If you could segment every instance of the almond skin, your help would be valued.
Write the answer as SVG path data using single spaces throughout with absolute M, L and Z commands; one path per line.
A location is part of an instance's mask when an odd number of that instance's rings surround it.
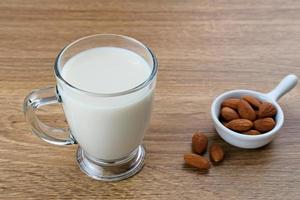
M 192 151 L 195 153 L 201 154 L 201 153 L 205 152 L 207 148 L 208 140 L 207 136 L 199 132 L 198 132 L 194 133 L 194 134 L 192 138 Z
M 184 160 L 186 164 L 197 168 L 200 169 L 204 169 L 206 170 L 210 168 L 210 164 L 208 160 L 206 158 L 196 154 L 190 153 L 188 153 L 184 155 Z
M 239 100 L 241 101 L 238 104 L 238 112 L 241 118 L 250 120 L 252 121 L 256 119 L 256 114 L 254 110 L 247 101 L 243 100 Z
M 218 144 L 212 144 L 210 147 L 209 154 L 210 152 L 210 160 L 217 163 L 217 162 L 221 162 L 223 160 L 224 156 L 224 151 L 222 147 Z
M 226 127 L 234 131 L 239 132 L 244 132 L 250 130 L 253 126 L 253 122 L 247 119 L 236 119 L 231 121 L 226 124 Z
M 254 97 L 250 96 L 242 96 L 242 99 L 246 101 L 252 106 L 255 108 L 260 108 L 258 107 L 262 104 L 260 100 Z
M 224 100 L 221 106 L 222 107 L 229 107 L 236 110 L 237 108 L 238 102 L 239 104 L 240 99 L 236 98 L 228 98 L 230 99 L 226 99 L 225 102 Z
M 270 131 L 271 130 L 275 127 L 276 124 L 272 117 L 271 119 L 269 116 L 269 118 L 265 118 L 259 119 L 255 121 L 254 122 L 254 128 L 259 131 L 263 133 L 266 132 Z
M 276 109 L 271 103 L 267 102 L 264 102 L 260 105 L 258 113 L 259 118 L 272 117 L 276 115 L 277 111 Z
M 248 135 L 260 135 L 261 133 L 259 131 L 255 130 L 248 130 L 250 131 L 243 132 L 241 133 Z
M 229 107 L 223 107 L 221 110 L 221 115 L 225 121 L 226 120 L 228 122 L 235 119 L 238 119 L 239 117 L 238 113 L 233 109 Z

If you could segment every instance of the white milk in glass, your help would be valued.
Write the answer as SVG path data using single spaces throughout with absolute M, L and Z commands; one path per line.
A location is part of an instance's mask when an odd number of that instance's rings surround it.
M 110 160 L 119 159 L 127 155 L 137 148 L 142 141 L 145 130 L 149 123 L 152 105 L 153 91 L 147 87 L 130 94 L 113 97 L 100 97 L 96 95 L 76 93 L 69 88 L 58 88 L 63 102 L 63 107 L 70 126 L 72 134 L 80 145 L 88 154 L 98 159 Z M 125 49 L 114 47 L 100 47 L 86 50 L 75 55 L 66 62 L 62 70 L 62 77 L 71 85 L 82 90 L 95 93 L 107 94 L 121 92 L 134 88 L 145 81 L 151 75 L 151 68 L 145 60 L 139 55 L 131 51 Z

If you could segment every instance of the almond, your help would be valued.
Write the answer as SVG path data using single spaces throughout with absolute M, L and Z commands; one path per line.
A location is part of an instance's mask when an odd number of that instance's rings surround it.
M 229 107 L 233 109 L 237 109 L 237 106 L 240 100 L 237 98 L 228 98 L 230 99 L 226 99 L 225 102 L 224 100 L 221 106 L 222 107 Z
M 221 110 L 221 115 L 227 122 L 235 119 L 238 119 L 239 117 L 238 113 L 233 109 L 229 107 L 223 107 Z
M 207 146 L 208 142 L 208 140 L 207 136 L 199 132 L 198 132 L 194 133 L 194 134 L 192 138 L 192 149 L 194 153 L 196 153 L 200 154 L 206 151 Z
M 276 115 L 277 111 L 276 109 L 271 103 L 267 102 L 264 102 L 260 105 L 258 113 L 259 118 L 272 117 Z
M 188 153 L 184 155 L 184 157 L 185 163 L 191 166 L 195 167 L 199 169 L 206 169 L 206 170 L 210 168 L 210 164 L 208 160 L 206 158 L 196 154 L 190 153 Z
M 246 101 L 252 106 L 255 108 L 260 108 L 258 107 L 262 104 L 260 100 L 254 97 L 250 96 L 242 96 L 242 99 Z
M 250 131 L 243 132 L 241 133 L 248 135 L 257 135 L 261 134 L 259 131 L 255 130 L 248 130 Z
M 247 131 L 251 129 L 253 125 L 253 122 L 247 119 L 236 119 L 231 121 L 226 124 L 226 127 L 237 132 L 243 132 Z
M 259 119 L 255 121 L 254 122 L 254 128 L 259 131 L 262 132 L 267 132 L 273 129 L 274 128 L 276 123 L 275 122 L 272 117 L 271 119 L 269 116 L 269 118 L 265 118 Z
M 238 112 L 241 118 L 250 120 L 254 120 L 256 119 L 256 115 L 255 112 L 248 102 L 244 100 L 240 100 L 240 102 L 238 104 Z
M 222 147 L 218 144 L 212 144 L 210 147 L 209 154 L 210 152 L 210 160 L 214 162 L 221 162 L 223 160 L 224 156 L 224 152 Z

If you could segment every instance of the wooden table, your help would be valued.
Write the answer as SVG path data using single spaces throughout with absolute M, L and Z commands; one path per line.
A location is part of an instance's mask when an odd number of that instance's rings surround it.
M 0 108 L 1 112 L 0 129 L 0 199 L 9 199 L 149 199 L 300 199 L 300 86 L 297 87 L 281 99 L 280 103 L 285 113 L 286 121 L 276 140 L 261 149 L 253 150 L 242 150 L 229 145 L 219 138 L 214 130 L 210 116 L 210 106 L 212 101 L 218 94 L 231 89 L 245 88 L 268 92 L 288 73 L 294 73 L 300 76 L 300 2 L 289 0 L 239 1 L 235 0 L 221 1 L 202 0 L 186 1 L 162 1 L 158 0 L 146 1 L 77 1 L 1 0 L 0 5 Z M 40 140 L 30 132 L 21 110 L 24 97 L 33 89 L 55 84 L 53 69 L 54 59 L 63 46 L 80 37 L 97 33 L 113 33 L 129 35 L 149 45 L 157 55 L 159 60 L 159 72 L 154 111 L 150 127 L 146 134 L 144 142 L 147 149 L 146 165 L 139 174 L 125 181 L 105 183 L 92 180 L 80 171 L 75 161 L 76 146 L 60 147 L 50 145 Z M 201 130 L 209 137 L 209 141 L 219 143 L 226 149 L 226 158 L 221 166 L 214 166 L 206 173 L 183 165 L 183 154 L 190 151 L 191 136 L 195 130 Z M 51 113 L 41 114 L 45 122 L 51 124 L 64 124 L 60 108 L 54 108 Z

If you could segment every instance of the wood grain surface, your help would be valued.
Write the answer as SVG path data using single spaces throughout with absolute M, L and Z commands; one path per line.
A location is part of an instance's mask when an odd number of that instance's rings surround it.
M 245 1 L 241 0 L 196 0 L 192 1 L 178 0 L 125 1 L 37 0 L 0 0 L 0 7 L 0 156 L 0 199 L 265 199 L 288 199 L 295 200 L 300 198 L 300 86 L 297 87 L 281 99 L 280 103 L 285 113 L 285 123 L 276 140 L 261 149 L 253 150 L 242 150 L 229 145 L 219 138 L 214 130 L 210 116 L 210 106 L 213 99 L 219 94 L 229 90 L 242 88 L 268 92 L 288 73 L 294 73 L 300 76 L 300 1 L 258 0 Z M 97 33 L 112 33 L 129 35 L 149 45 L 157 55 L 159 60 L 159 70 L 155 104 L 151 125 L 146 134 L 144 142 L 147 149 L 146 163 L 142 171 L 132 178 L 120 182 L 106 183 L 93 180 L 83 174 L 79 169 L 75 161 L 76 146 L 60 147 L 50 145 L 40 140 L 30 132 L 21 110 L 23 99 L 31 90 L 55 84 L 53 69 L 54 60 L 61 48 L 75 39 Z M 207 134 L 210 142 L 216 142 L 222 145 L 226 151 L 226 158 L 221 165 L 212 167 L 208 172 L 198 171 L 183 164 L 183 154 L 190 151 L 191 136 L 195 130 L 200 130 Z M 63 116 L 60 109 L 56 107 L 49 112 L 42 112 L 43 119 L 46 123 L 63 125 Z

